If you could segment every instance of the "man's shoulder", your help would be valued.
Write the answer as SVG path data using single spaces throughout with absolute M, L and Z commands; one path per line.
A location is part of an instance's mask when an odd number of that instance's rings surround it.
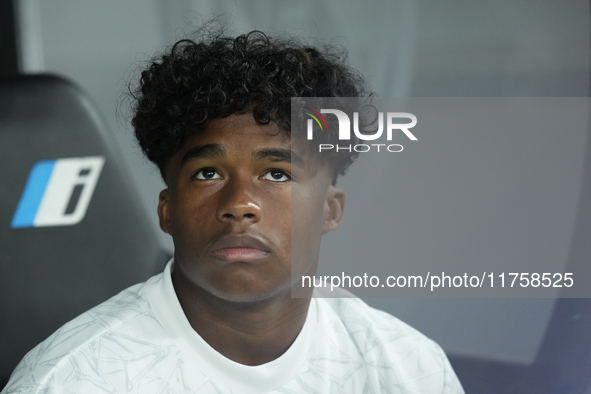
M 61 327 L 49 337 L 34 348 L 23 358 L 13 373 L 6 392 L 11 393 L 11 386 L 20 389 L 14 392 L 28 392 L 26 388 L 41 387 L 48 381 L 53 380 L 55 373 L 64 367 L 68 368 L 75 366 L 83 370 L 84 364 L 105 356 L 110 346 L 115 346 L 118 341 L 122 347 L 127 346 L 123 343 L 137 340 L 137 328 L 149 326 L 151 321 L 156 322 L 143 290 L 145 283 L 141 283 L 128 288 L 104 302 L 78 316 Z
M 439 393 L 464 393 L 444 352 L 438 344 L 396 317 L 367 305 L 364 301 L 343 290 L 338 298 L 316 298 L 320 313 L 330 314 L 332 322 L 329 326 L 335 341 L 351 343 L 367 367 L 379 376 L 380 386 L 386 387 L 393 384 L 420 392 L 431 391 Z M 336 343 L 332 346 L 342 346 Z
M 333 311 L 348 332 L 354 336 L 358 333 L 362 332 L 366 333 L 371 332 L 378 334 L 384 334 L 386 338 L 397 338 L 410 337 L 433 344 L 435 343 L 417 330 L 399 319 L 385 312 L 372 307 L 346 290 L 338 289 L 338 291 L 328 298 L 326 294 L 321 292 L 315 293 L 318 297 L 318 302 Z

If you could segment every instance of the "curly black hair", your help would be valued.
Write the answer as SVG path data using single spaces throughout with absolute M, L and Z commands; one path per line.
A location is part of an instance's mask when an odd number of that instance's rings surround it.
M 147 157 L 158 166 L 165 181 L 165 170 L 169 161 L 189 135 L 203 130 L 208 119 L 223 118 L 239 112 L 252 111 L 254 118 L 261 124 L 276 122 L 285 132 L 290 133 L 290 97 L 363 97 L 366 93 L 364 81 L 361 75 L 346 64 L 346 53 L 343 49 L 327 46 L 321 50 L 313 47 L 304 45 L 292 38 L 272 39 L 260 31 L 255 31 L 233 38 L 219 33 L 196 41 L 185 39 L 179 41 L 163 54 L 153 59 L 142 73 L 137 89 L 132 90 L 133 108 L 132 122 L 137 140 Z M 342 151 L 337 153 L 322 154 L 323 158 L 333 170 L 333 184 L 338 176 L 344 174 L 359 153 Z M 334 134 L 331 139 L 336 143 L 338 137 Z

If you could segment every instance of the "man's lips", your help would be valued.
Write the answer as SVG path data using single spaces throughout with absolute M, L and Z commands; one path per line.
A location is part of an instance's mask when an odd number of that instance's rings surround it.
M 213 256 L 220 260 L 227 261 L 227 262 L 242 261 L 246 262 L 251 261 L 259 260 L 267 257 L 270 253 L 262 251 L 258 249 L 239 247 L 233 248 L 226 248 L 220 249 L 212 253 Z
M 265 258 L 270 254 L 270 250 L 263 241 L 253 237 L 245 235 L 236 235 L 232 236 L 226 236 L 215 242 L 210 250 L 210 254 L 217 259 L 228 262 L 242 261 L 246 262 L 260 260 Z

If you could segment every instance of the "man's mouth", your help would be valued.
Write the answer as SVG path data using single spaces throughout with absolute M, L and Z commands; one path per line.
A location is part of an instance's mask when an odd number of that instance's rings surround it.
M 245 235 L 229 235 L 231 236 L 226 236 L 215 242 L 210 250 L 210 254 L 216 259 L 228 262 L 236 262 L 240 261 L 247 262 L 259 260 L 263 259 L 269 256 L 270 252 L 269 248 L 260 239 Z
M 257 249 L 248 248 L 242 247 L 237 247 L 235 248 L 226 248 L 220 249 L 212 253 L 213 256 L 220 260 L 229 262 L 240 261 L 253 261 L 262 259 L 268 256 L 270 253 Z

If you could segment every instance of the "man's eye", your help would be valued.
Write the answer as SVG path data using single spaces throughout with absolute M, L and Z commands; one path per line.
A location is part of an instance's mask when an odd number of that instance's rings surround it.
M 205 168 L 200 170 L 195 174 L 195 178 L 201 180 L 209 180 L 221 178 L 220 174 L 218 174 L 216 170 L 212 168 Z
M 282 170 L 272 169 L 267 172 L 263 175 L 262 179 L 278 182 L 286 182 L 291 180 L 291 178 L 287 173 Z

